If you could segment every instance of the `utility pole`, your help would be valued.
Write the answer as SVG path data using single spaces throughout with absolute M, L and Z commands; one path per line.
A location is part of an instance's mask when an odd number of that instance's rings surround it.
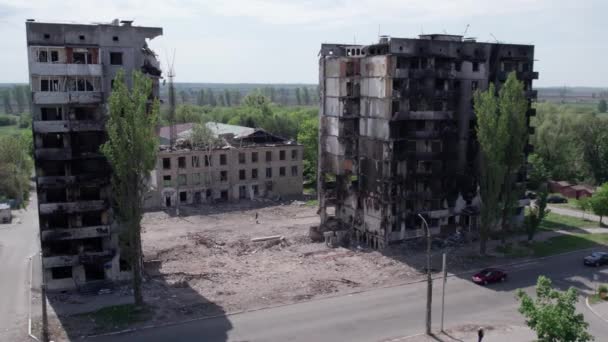
M 426 334 L 431 336 L 431 319 L 432 297 L 432 286 L 431 263 L 431 236 L 429 227 L 427 222 L 421 214 L 417 214 L 423 222 L 426 229 L 427 243 L 427 297 L 426 320 Z
M 442 259 L 443 264 L 442 273 L 443 271 L 443 276 L 442 295 L 441 316 L 441 327 L 440 331 L 443 332 L 444 330 L 444 323 L 445 303 L 445 290 L 447 279 L 447 270 L 446 253 L 443 253 L 443 261 Z

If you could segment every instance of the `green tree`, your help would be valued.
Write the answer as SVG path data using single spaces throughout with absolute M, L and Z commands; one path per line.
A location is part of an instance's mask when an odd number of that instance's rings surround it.
M 583 219 L 585 219 L 585 213 L 588 211 L 592 210 L 591 203 L 591 198 L 589 197 L 581 197 L 576 203 L 577 208 L 582 211 L 583 215 L 582 216 Z
M 318 118 L 311 118 L 306 120 L 301 125 L 297 137 L 297 141 L 304 146 L 304 161 L 303 159 L 304 176 L 309 180 L 315 182 L 316 180 L 318 157 Z
M 210 106 L 215 107 L 217 104 L 216 98 L 214 93 L 213 89 L 209 88 L 207 91 L 207 102 Z
M 11 94 L 9 90 L 7 89 L 2 91 L 2 95 L 4 108 L 4 112 L 7 114 L 11 114 L 13 113 L 13 109 L 11 103 Z
M 253 108 L 259 110 L 264 115 L 268 115 L 272 114 L 270 107 L 270 100 L 259 91 L 254 91 L 245 96 L 242 101 L 243 106 Z
M 224 97 L 226 105 L 227 106 L 232 106 L 231 98 L 231 94 L 229 90 L 230 89 L 224 89 Z
M 198 123 L 193 126 L 192 134 L 190 139 L 193 146 L 194 147 L 211 150 L 218 145 L 220 141 L 207 126 L 203 124 Z
M 546 216 L 550 211 L 547 207 L 547 202 L 548 192 L 545 184 L 538 193 L 538 197 L 534 204 L 530 208 L 529 212 L 525 219 L 525 227 L 527 235 L 529 241 L 533 240 L 534 236 L 538 230 L 540 225 Z
M 144 195 L 147 190 L 147 180 L 149 173 L 155 166 L 158 140 L 154 131 L 158 120 L 159 102 L 157 98 L 150 107 L 147 100 L 152 92 L 152 81 L 138 71 L 133 72 L 132 89 L 128 89 L 124 81 L 124 73 L 120 70 L 114 81 L 114 87 L 109 98 L 109 116 L 106 126 L 108 137 L 107 142 L 100 148 L 112 168 L 112 194 L 115 211 L 117 218 L 123 229 L 121 236 L 121 253 L 126 256 L 130 263 L 133 273 L 133 287 L 135 304 L 139 306 L 143 304 L 143 297 L 141 289 L 142 263 L 141 232 L 141 224 Z
M 27 104 L 26 101 L 26 96 L 24 86 L 15 85 L 12 90 L 14 99 L 17 104 L 17 109 L 18 113 L 23 113 L 25 110 Z
M 578 294 L 575 288 L 570 287 L 567 291 L 563 292 L 553 289 L 551 280 L 544 276 L 540 276 L 537 281 L 536 290 L 536 300 L 532 299 L 527 293 L 520 289 L 517 293 L 517 297 L 520 303 L 519 311 L 526 319 L 526 323 L 531 329 L 535 331 L 539 342 L 585 342 L 592 341 L 593 337 L 587 332 L 588 324 L 584 319 L 583 315 L 576 312 L 576 304 L 578 300 Z
M 233 105 L 238 106 L 241 102 L 242 96 L 239 90 L 238 89 L 234 89 L 233 91 L 232 89 L 231 101 Z
M 33 166 L 33 160 L 31 154 L 33 148 L 31 132 L 19 135 L 6 135 L 0 136 L 0 198 L 6 198 L 15 199 L 23 207 L 29 198 L 29 180 Z
M 577 140 L 581 151 L 581 155 L 586 166 L 587 172 L 594 178 L 596 182 L 600 184 L 608 181 L 608 121 L 597 117 L 593 116 L 584 120 L 579 121 L 575 129 L 578 134 Z
M 608 109 L 607 103 L 606 100 L 602 99 L 601 99 L 598 104 L 598 112 L 601 113 L 605 113 Z
M 546 167 L 544 161 L 540 155 L 534 153 L 528 156 L 528 162 L 531 166 L 531 170 L 529 173 L 529 179 L 527 184 L 530 189 L 535 190 L 539 189 L 549 178 L 549 172 Z
M 189 102 L 189 93 L 185 90 L 181 90 L 179 93 L 182 104 L 185 104 Z
M 226 105 L 225 97 L 223 92 L 217 94 L 217 104 L 222 107 L 225 107 Z
M 590 206 L 594 214 L 600 217 L 600 225 L 602 225 L 602 219 L 604 216 L 608 216 L 608 182 L 602 185 L 593 195 L 590 200 Z
M 197 105 L 202 106 L 206 104 L 206 96 L 205 91 L 206 90 L 202 89 L 200 90 L 199 90 L 197 98 Z
M 270 87 L 269 93 L 269 97 L 271 102 L 275 103 L 277 99 L 276 98 L 276 89 L 274 87 Z
M 301 105 L 302 103 L 301 92 L 300 88 L 296 88 L 295 91 L 296 101 L 297 105 Z
M 508 117 L 504 115 L 499 115 L 499 108 L 498 99 L 495 95 L 495 85 L 491 84 L 486 92 L 476 92 L 474 96 L 474 108 L 477 119 L 476 131 L 480 147 L 480 170 L 479 189 L 482 202 L 480 213 L 481 222 L 480 227 L 480 252 L 483 256 L 486 252 L 486 244 L 489 230 L 495 226 L 500 210 L 499 199 L 505 176 L 505 169 L 502 164 L 508 140 Z
M 311 103 L 311 101 L 308 87 L 303 87 L 303 103 L 306 105 L 310 105 Z
M 507 133 L 506 149 L 504 152 L 504 158 L 501 162 L 505 169 L 505 177 L 501 194 L 502 200 L 502 217 L 503 243 L 510 227 L 510 223 L 512 219 L 517 201 L 523 189 L 516 189 L 517 174 L 520 170 L 524 162 L 524 149 L 528 141 L 528 127 L 526 114 L 527 110 L 527 101 L 524 94 L 524 84 L 518 80 L 515 72 L 511 72 L 508 76 L 506 82 L 499 91 L 498 108 L 498 114 L 503 122 L 506 120 L 508 135 Z

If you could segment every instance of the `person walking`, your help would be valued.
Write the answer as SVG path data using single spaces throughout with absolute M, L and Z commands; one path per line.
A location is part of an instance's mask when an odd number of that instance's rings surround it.
M 480 327 L 478 330 L 478 342 L 482 342 L 484 336 L 484 332 L 483 328 Z

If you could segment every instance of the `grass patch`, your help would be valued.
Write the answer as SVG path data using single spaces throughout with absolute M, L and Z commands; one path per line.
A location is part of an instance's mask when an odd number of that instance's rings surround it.
M 14 135 L 19 134 L 23 131 L 29 130 L 32 128 L 18 128 L 18 126 L 16 125 L 12 125 L 8 126 L 0 126 L 0 136 L 5 135 Z
M 495 250 L 500 253 L 503 253 L 505 256 L 513 258 L 519 258 L 529 256 L 532 254 L 532 251 L 528 248 L 520 246 L 515 246 L 514 244 L 510 243 L 506 245 L 501 245 L 497 246 Z
M 570 216 L 555 214 L 557 213 L 550 212 L 545 218 L 540 225 L 540 230 L 556 230 L 561 229 L 566 230 L 578 228 L 593 227 L 598 227 L 599 223 L 592 221 L 584 220 L 580 218 Z
M 608 300 L 604 299 L 602 299 L 597 293 L 588 297 L 589 300 L 589 304 L 593 305 L 596 304 L 606 302 L 608 302 Z
M 599 245 L 608 245 L 608 233 L 602 233 L 600 234 L 577 234 L 557 236 L 541 242 L 534 242 L 530 245 L 535 257 L 541 257 L 571 251 L 588 248 Z
M 149 306 L 137 307 L 133 304 L 124 304 L 103 308 L 96 311 L 79 315 L 92 321 L 95 322 L 97 329 L 106 331 L 107 330 L 116 330 L 123 329 L 132 324 L 145 321 L 151 319 L 153 316 L 154 310 Z
M 316 199 L 312 200 L 308 200 L 306 203 L 307 206 L 313 207 L 318 206 L 318 200 Z

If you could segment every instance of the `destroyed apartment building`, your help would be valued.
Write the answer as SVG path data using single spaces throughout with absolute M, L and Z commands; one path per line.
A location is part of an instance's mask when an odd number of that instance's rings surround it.
M 107 24 L 76 24 L 44 23 L 27 20 L 26 25 L 29 73 L 32 96 L 33 131 L 43 272 L 48 289 L 82 289 L 106 282 L 130 278 L 129 264 L 119 256 L 118 226 L 114 220 L 110 203 L 111 188 L 110 183 L 111 168 L 98 149 L 106 141 L 105 123 L 107 116 L 107 102 L 115 75 L 120 70 L 124 70 L 129 84 L 131 71 L 140 70 L 153 80 L 153 89 L 156 97 L 161 72 L 159 63 L 153 51 L 148 48 L 147 40 L 162 35 L 162 28 L 133 26 L 131 21 L 115 21 Z
M 480 202 L 477 186 L 479 171 L 479 147 L 476 139 L 473 95 L 476 90 L 486 90 L 492 82 L 499 88 L 513 70 L 524 84 L 528 105 L 527 118 L 536 114 L 531 105 L 538 93 L 532 89 L 532 82 L 539 74 L 533 71 L 534 46 L 477 42 L 473 39 L 455 35 L 431 34 L 414 39 L 381 37 L 379 43 L 371 45 L 322 44 L 319 61 L 321 101 L 320 108 L 318 189 L 321 223 L 326 230 L 351 229 L 352 238 L 376 248 L 381 248 L 392 242 L 423 236 L 423 222 L 418 215 L 422 215 L 428 223 L 433 234 L 454 232 L 459 226 L 468 231 L 477 228 Z M 517 176 L 517 182 L 526 182 L 526 167 L 522 167 Z M 519 202 L 516 220 L 521 220 L 526 199 Z M 526 156 L 533 146 L 527 145 Z
M 191 142 L 194 124 L 182 124 L 174 125 L 175 143 L 171 140 L 171 126 L 161 128 L 160 133 L 161 144 L 154 178 L 160 199 L 160 207 L 174 207 L 178 204 L 197 204 L 244 199 L 253 199 L 261 197 L 275 198 L 293 195 L 301 195 L 303 188 L 303 146 L 293 141 L 276 136 L 261 129 L 209 122 L 204 124 L 213 137 L 214 143 L 193 146 Z

